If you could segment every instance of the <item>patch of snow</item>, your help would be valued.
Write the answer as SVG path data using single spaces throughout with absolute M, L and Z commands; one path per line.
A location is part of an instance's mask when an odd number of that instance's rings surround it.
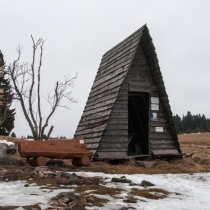
M 0 140 L 0 144 L 1 143 L 5 144 L 9 146 L 10 146 L 15 144 L 13 142 L 9 142 L 6 140 Z
M 45 209 L 50 206 L 47 204 L 51 198 L 62 192 L 70 191 L 71 190 L 63 189 L 40 189 L 40 186 L 34 185 L 36 184 L 31 184 L 27 187 L 24 186 L 26 182 L 22 181 L 17 181 L 13 182 L 1 182 L 0 185 L 0 205 L 3 206 L 20 206 L 31 205 L 39 203 L 42 204 L 43 208 L 41 209 Z M 21 209 L 23 208 L 19 208 L 17 209 Z
M 117 199 L 107 195 L 97 195 L 92 192 L 95 196 L 109 200 L 109 202 L 105 203 L 103 207 L 97 207 L 98 210 L 112 210 L 119 209 L 122 207 L 133 207 L 139 210 L 143 209 L 146 210 L 150 210 L 187 209 L 195 210 L 199 209 L 206 210 L 210 210 L 210 201 L 209 197 L 210 187 L 210 173 L 181 174 L 156 174 L 154 175 L 138 174 L 129 175 L 125 174 L 109 174 L 89 172 L 77 172 L 77 176 L 92 177 L 103 177 L 106 187 L 111 187 L 115 188 L 118 187 L 122 189 L 121 193 L 116 195 Z M 24 187 L 26 182 L 22 181 L 16 181 L 14 182 L 0 182 L 0 205 L 4 206 L 9 205 L 18 205 L 22 206 L 27 205 L 32 205 L 37 203 L 41 203 L 41 208 L 46 209 L 49 205 L 47 204 L 51 198 L 62 192 L 66 192 L 73 191 L 73 189 L 40 189 L 40 187 L 31 183 L 28 187 Z M 148 188 L 160 188 L 169 192 L 169 195 L 165 199 L 154 200 L 141 197 L 135 197 L 140 199 L 135 203 L 124 203 L 123 201 L 133 188 L 144 189 L 142 186 L 131 186 L 127 183 L 115 183 L 110 181 L 114 177 L 120 178 L 120 177 L 124 176 L 129 179 L 134 183 L 140 184 L 142 180 L 146 180 L 155 184 L 156 186 Z M 96 207 L 86 207 L 86 209 L 96 209 Z M 15 210 L 21 210 L 24 208 L 20 207 Z M 90 190 L 88 194 L 92 194 Z
M 122 199 L 108 199 L 111 201 L 103 206 L 105 207 L 97 207 L 98 210 L 104 210 L 108 209 L 112 210 L 116 209 L 116 206 L 121 207 L 133 207 L 137 209 L 152 210 L 185 209 L 198 210 L 196 209 L 209 210 L 210 208 L 210 201 L 209 197 L 210 187 L 210 173 L 196 173 L 191 175 L 189 174 L 157 174 L 153 175 L 137 174 L 132 175 L 122 174 L 116 174 L 114 175 L 101 173 L 83 172 L 77 172 L 77 175 L 89 177 L 98 176 L 109 179 L 104 179 L 105 182 L 110 182 L 105 186 L 110 187 L 117 186 L 125 190 L 121 195 Z M 123 202 L 123 199 L 125 199 L 128 193 L 132 188 L 144 189 L 140 186 L 129 186 L 129 184 L 123 183 L 110 183 L 111 179 L 115 177 L 119 178 L 124 175 L 128 179 L 132 180 L 133 183 L 141 183 L 142 180 L 146 180 L 155 184 L 156 186 L 150 188 L 160 188 L 165 190 L 169 192 L 169 195 L 163 199 L 155 200 L 143 198 L 146 202 L 139 201 L 135 204 L 128 204 Z M 89 207 L 85 208 L 90 209 Z

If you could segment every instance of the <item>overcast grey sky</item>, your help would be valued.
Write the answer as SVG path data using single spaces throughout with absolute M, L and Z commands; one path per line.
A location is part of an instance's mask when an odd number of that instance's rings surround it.
M 31 33 L 36 40 L 41 37 L 46 39 L 44 47 L 42 86 L 43 88 L 42 94 L 53 88 L 53 84 L 58 80 L 62 80 L 63 76 L 67 74 L 74 76 L 77 71 L 79 74 L 72 95 L 78 100 L 78 104 L 70 104 L 70 110 L 59 108 L 56 112 L 49 124 L 49 129 L 51 125 L 55 126 L 52 136 L 57 136 L 64 135 L 69 138 L 73 136 L 76 128 L 81 116 L 103 54 L 146 23 L 150 31 L 158 56 L 160 65 L 173 114 L 184 115 L 188 110 L 195 114 L 201 113 L 210 118 L 210 65 L 209 61 L 210 57 L 210 28 L 209 24 L 210 20 L 210 0 L 76 0 L 44 0 L 29 1 L 27 0 L 0 0 L 0 20 L 1 24 L 0 39 L 0 49 L 3 53 L 8 64 L 16 58 L 16 48 L 18 44 L 23 45 L 22 61 L 31 61 Z M 16 105 L 16 115 L 14 132 L 18 136 L 31 134 L 29 127 L 24 118 L 20 107 Z M 45 106 L 43 101 L 44 112 L 47 114 L 48 110 Z

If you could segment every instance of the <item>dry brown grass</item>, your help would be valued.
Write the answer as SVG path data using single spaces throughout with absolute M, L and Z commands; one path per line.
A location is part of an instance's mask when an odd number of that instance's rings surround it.
M 74 172 L 80 171 L 84 171 L 101 172 L 113 174 L 139 174 L 143 173 L 148 174 L 173 173 L 183 173 L 206 172 L 210 172 L 210 133 L 202 133 L 200 134 L 182 135 L 178 135 L 178 137 L 182 152 L 188 155 L 193 153 L 192 157 L 180 159 L 173 159 L 168 161 L 161 159 L 156 159 L 157 164 L 153 168 L 147 169 L 143 167 L 136 165 L 134 160 L 123 161 L 122 163 L 116 165 L 112 165 L 106 162 L 92 162 L 89 166 L 75 167 L 71 165 L 71 160 L 64 160 L 65 167 L 55 166 L 57 167 L 51 167 L 51 169 L 58 170 Z M 16 138 L 0 136 L 0 139 L 9 139 L 7 140 L 17 143 L 23 139 L 16 139 Z M 23 159 L 17 153 L 11 156 L 19 159 Z M 21 168 L 18 166 L 12 166 L 12 170 L 16 170 Z M 5 168 L 11 168 L 10 166 Z M 25 167 L 30 167 L 26 165 Z
M 78 186 L 75 188 L 75 192 L 77 193 L 88 194 L 96 194 L 105 195 L 109 195 L 113 197 L 115 197 L 115 195 L 120 194 L 123 190 L 121 188 L 105 187 L 107 186 L 97 185 L 80 185 L 82 186 Z
M 138 196 L 150 199 L 162 199 L 166 197 L 170 193 L 167 191 L 162 189 L 156 188 L 145 189 L 141 189 L 133 188 L 129 194 L 128 196 L 131 196 L 135 198 L 134 196 Z

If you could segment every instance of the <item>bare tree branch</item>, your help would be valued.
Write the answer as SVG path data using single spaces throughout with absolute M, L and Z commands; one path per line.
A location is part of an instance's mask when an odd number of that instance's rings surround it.
M 43 51 L 43 47 L 44 41 L 42 41 L 41 44 L 40 49 L 41 47 L 41 52 L 40 57 L 38 71 L 38 87 L 37 91 L 38 99 L 38 105 L 39 121 L 39 139 L 42 139 L 43 134 L 41 137 L 40 134 L 41 136 L 42 124 L 42 120 L 41 107 L 40 92 L 40 80 L 41 76 L 39 75 L 41 75 L 40 70 L 41 72 L 42 61 Z
M 42 97 L 47 101 L 51 108 L 43 124 L 43 120 L 41 108 L 41 71 L 43 55 L 43 51 L 44 39 L 33 40 L 35 39 L 31 35 L 33 52 L 31 64 L 25 63 L 19 64 L 20 59 L 22 50 L 22 47 L 18 46 L 17 50 L 18 54 L 18 58 L 14 62 L 8 66 L 7 71 L 8 76 L 11 78 L 13 84 L 13 88 L 16 94 L 14 98 L 19 100 L 25 117 L 29 125 L 35 140 L 42 140 L 44 135 L 45 130 L 48 125 L 49 121 L 57 108 L 61 107 L 69 109 L 68 105 L 66 103 L 65 105 L 61 104 L 62 100 L 65 99 L 69 102 L 74 103 L 78 102 L 71 96 L 72 92 L 68 89 L 73 87 L 77 78 L 77 74 L 72 78 L 68 75 L 64 76 L 64 81 L 62 82 L 57 81 L 53 90 L 48 92 L 47 96 Z M 40 47 L 39 62 L 37 71 L 35 68 L 36 58 L 36 54 L 38 47 Z M 50 130 L 48 134 L 49 136 L 52 130 Z M 37 79 L 37 83 L 35 82 Z

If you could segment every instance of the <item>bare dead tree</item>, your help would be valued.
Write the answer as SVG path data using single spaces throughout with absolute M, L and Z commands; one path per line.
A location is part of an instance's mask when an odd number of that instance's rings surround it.
M 32 132 L 33 138 L 36 140 L 43 140 L 45 130 L 48 125 L 50 119 L 58 107 L 63 107 L 69 109 L 68 105 L 62 105 L 62 101 L 65 97 L 70 103 L 74 103 L 77 101 L 71 97 L 71 91 L 68 89 L 73 87 L 75 83 L 77 77 L 77 73 L 73 78 L 68 75 L 64 76 L 64 82 L 57 81 L 53 90 L 54 91 L 49 91 L 47 96 L 43 97 L 49 104 L 51 108 L 48 115 L 44 121 L 41 108 L 41 71 L 43 55 L 43 51 L 44 39 L 39 39 L 35 43 L 33 36 L 31 36 L 32 42 L 33 53 L 32 60 L 31 64 L 27 63 L 19 63 L 22 51 L 22 47 L 18 45 L 17 51 L 18 55 L 16 60 L 12 64 L 8 65 L 6 71 L 11 79 L 16 95 L 16 99 L 20 102 L 22 110 Z M 38 63 L 38 69 L 35 68 L 36 55 L 39 48 L 40 48 L 39 58 Z M 47 136 L 49 137 L 52 131 L 53 127 L 52 125 Z

